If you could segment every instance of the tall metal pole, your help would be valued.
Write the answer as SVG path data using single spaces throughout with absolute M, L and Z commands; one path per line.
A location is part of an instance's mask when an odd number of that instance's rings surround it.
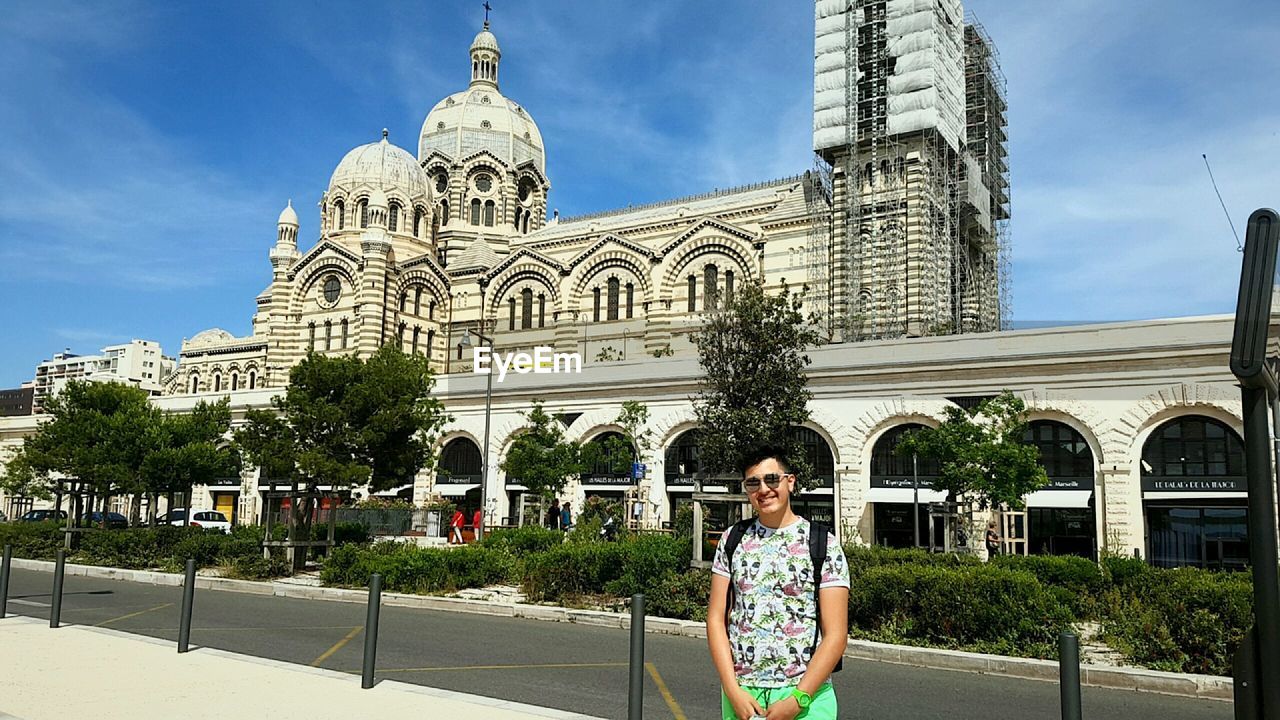
M 65 564 L 65 550 L 59 549 L 56 556 L 54 576 L 53 594 L 51 599 L 50 622 L 50 628 L 58 628 L 60 624 L 61 607 L 63 595 Z
M 6 544 L 3 549 L 3 556 L 0 562 L 0 619 L 6 618 L 8 593 L 12 552 L 12 545 Z
M 1275 480 L 1272 470 L 1272 447 L 1269 435 L 1269 413 L 1267 388 L 1242 388 L 1245 440 L 1245 466 L 1248 484 L 1248 534 L 1253 577 L 1258 678 L 1280 677 L 1280 579 L 1278 572 L 1275 497 Z M 1280 682 L 1260 683 L 1258 690 L 1263 719 L 1280 720 Z
M 645 627 L 645 595 L 636 593 L 632 598 L 631 611 L 628 720 L 643 720 L 644 659 Z
M 1069 632 L 1062 632 L 1059 639 L 1060 685 L 1061 714 L 1062 720 L 1081 720 L 1082 715 L 1079 648 L 1077 636 Z
M 913 510 L 912 519 L 914 547 L 919 548 L 920 546 L 918 508 L 919 510 L 919 484 L 917 454 L 913 453 L 912 457 L 913 469 Z
M 375 572 L 371 577 L 369 589 L 365 630 L 365 640 L 362 671 L 362 689 L 371 689 L 375 683 L 376 651 L 379 621 L 381 595 L 383 584 L 383 578 L 381 574 Z
M 493 377 L 492 357 L 493 341 L 491 336 L 485 336 L 486 343 L 490 351 L 489 355 L 491 359 L 488 369 L 486 386 L 485 412 L 483 469 L 480 498 L 481 527 L 475 529 L 477 539 L 483 538 L 483 527 L 487 522 L 486 514 L 487 508 L 487 492 L 489 481 L 490 457 L 490 430 Z
M 194 559 L 187 559 L 185 565 L 185 572 L 178 643 L 178 653 L 186 653 L 189 648 L 190 630 L 194 597 L 196 570 L 196 564 Z

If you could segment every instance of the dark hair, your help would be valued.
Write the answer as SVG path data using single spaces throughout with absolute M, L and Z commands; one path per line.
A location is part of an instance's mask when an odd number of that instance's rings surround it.
M 785 448 L 773 445 L 761 445 L 742 456 L 738 469 L 739 473 L 744 475 L 748 469 L 768 459 L 773 459 L 778 463 L 784 473 L 793 473 L 792 463 L 787 459 L 787 452 Z

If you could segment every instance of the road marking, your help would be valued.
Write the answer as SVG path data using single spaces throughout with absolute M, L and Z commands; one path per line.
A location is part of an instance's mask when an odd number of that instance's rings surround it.
M 40 607 L 50 607 L 50 604 L 36 601 L 31 601 L 19 599 L 8 599 L 9 603 Z
M 174 603 L 165 603 L 151 608 L 131 613 L 106 620 L 96 624 L 95 626 L 100 627 L 118 621 L 134 617 L 168 607 L 172 606 Z
M 394 669 L 378 669 L 378 673 L 403 672 L 421 672 L 444 671 L 473 670 L 539 669 L 597 668 L 604 667 L 626 667 L 628 663 L 611 662 L 609 663 L 564 663 L 530 664 L 487 665 L 429 667 Z
M 268 631 L 291 630 L 335 630 L 339 629 L 346 630 L 352 627 L 347 625 L 340 626 L 285 626 L 229 627 L 221 626 L 199 627 L 192 626 L 192 630 L 211 631 Z M 146 631 L 171 631 L 173 627 L 147 627 L 145 628 L 131 628 L 131 631 L 139 632 Z
M 358 634 L 362 631 L 363 626 L 358 626 L 351 629 L 349 633 L 317 658 L 311 664 L 312 667 L 317 667 L 323 662 L 339 650 Z
M 655 682 L 663 698 L 672 712 L 675 720 L 688 720 L 679 704 L 675 700 L 655 666 L 652 662 L 646 662 L 645 666 L 650 675 Z

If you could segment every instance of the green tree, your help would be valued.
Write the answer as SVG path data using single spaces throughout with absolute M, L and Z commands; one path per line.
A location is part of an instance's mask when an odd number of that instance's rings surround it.
M 48 473 L 39 471 L 32 467 L 25 448 L 20 448 L 5 464 L 4 471 L 0 478 L 0 490 L 10 497 L 28 497 L 47 500 L 53 497 Z
M 501 469 L 511 478 L 516 479 L 530 491 L 546 498 L 560 493 L 569 479 L 587 471 L 596 459 L 593 452 L 579 443 L 565 439 L 560 421 L 545 412 L 539 399 L 525 416 L 527 424 L 516 437 L 501 465 Z
M 44 407 L 51 418 L 24 442 L 23 458 L 31 477 L 49 477 L 52 472 L 80 482 L 82 488 L 97 494 L 105 509 L 109 497 L 120 494 L 139 494 L 145 490 L 141 470 L 147 454 L 152 450 L 160 414 L 151 404 L 146 391 L 121 384 L 72 381 Z
M 995 397 L 985 400 L 970 412 L 956 406 L 947 408 L 945 421 L 937 428 L 925 428 L 906 433 L 897 451 L 904 456 L 915 454 L 938 461 L 940 473 L 933 483 L 934 489 L 947 492 L 950 502 L 963 495 L 976 499 L 980 508 L 1003 506 L 1022 509 L 1024 495 L 1045 485 L 1049 480 L 1039 460 L 1038 450 L 1023 441 L 1027 425 L 1025 404 L 1008 390 Z
M 758 283 L 747 283 L 726 302 L 723 310 L 708 312 L 706 324 L 694 337 L 704 375 L 695 402 L 695 410 L 702 431 L 700 439 L 700 463 L 703 470 L 718 473 L 734 472 L 745 454 L 762 444 L 784 444 L 803 484 L 814 482 L 802 449 L 789 431 L 809 418 L 808 403 L 812 395 L 807 386 L 806 368 L 811 362 L 805 351 L 823 342 L 818 317 L 803 312 L 803 294 L 793 294 L 785 287 L 776 295 L 768 295 Z
M 168 495 L 172 504 L 172 494 L 182 492 L 190 506 L 193 486 L 207 485 L 218 479 L 236 475 L 240 466 L 239 453 L 228 440 L 231 417 L 229 398 L 212 403 L 201 401 L 188 413 L 169 413 L 162 416 L 153 431 L 153 440 L 140 468 L 144 488 L 151 496 L 148 521 L 154 526 L 156 501 L 160 494 Z
M 235 433 L 235 441 L 247 461 L 262 468 L 268 477 L 295 481 L 308 486 L 323 484 L 348 486 L 367 483 L 374 492 L 413 482 L 417 472 L 431 464 L 431 450 L 439 430 L 449 420 L 442 403 L 430 395 L 435 381 L 425 356 L 405 354 L 395 346 L 385 345 L 366 361 L 353 356 L 331 357 L 312 354 L 292 369 L 286 394 L 273 398 L 274 411 L 249 411 L 245 425 Z

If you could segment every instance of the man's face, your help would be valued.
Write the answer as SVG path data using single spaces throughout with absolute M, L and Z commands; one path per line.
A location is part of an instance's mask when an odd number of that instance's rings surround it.
M 783 510 L 788 506 L 790 496 L 794 488 L 795 477 L 785 471 L 775 459 L 770 458 L 748 468 L 744 474 L 744 490 L 752 506 L 758 514 L 770 514 Z M 770 487 L 769 482 L 770 476 L 778 476 L 777 488 Z M 759 479 L 759 487 L 753 490 L 749 488 L 753 479 Z

